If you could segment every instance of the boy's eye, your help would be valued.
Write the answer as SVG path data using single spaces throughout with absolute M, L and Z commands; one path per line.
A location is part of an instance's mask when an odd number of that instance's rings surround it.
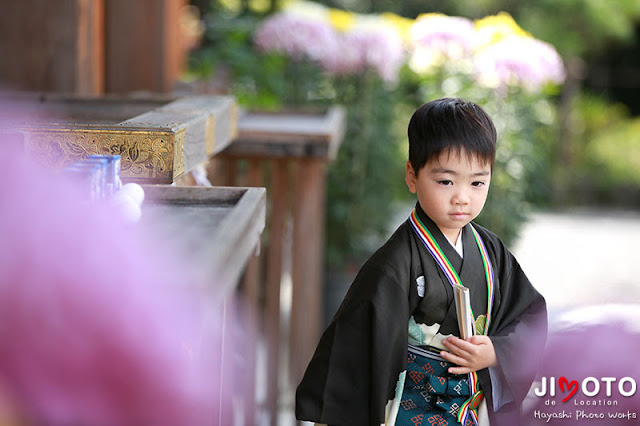
M 438 184 L 448 186 L 448 185 L 452 185 L 452 181 L 450 180 L 440 180 L 439 179 Z
M 485 185 L 485 182 L 481 181 L 474 181 L 473 183 L 472 181 L 472 186 L 476 187 L 480 187 Z

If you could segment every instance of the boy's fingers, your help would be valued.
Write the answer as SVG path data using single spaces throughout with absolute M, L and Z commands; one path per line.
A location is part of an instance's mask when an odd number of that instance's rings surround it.
M 459 356 L 449 352 L 443 351 L 441 351 L 440 355 L 448 361 L 458 365 L 463 366 L 467 364 L 467 360 Z
M 469 340 L 470 343 L 473 344 L 478 345 L 487 344 L 490 339 L 486 336 L 482 335 L 473 335 Z
M 474 370 L 467 367 L 450 367 L 448 370 L 449 373 L 454 374 L 465 374 L 469 373 Z
M 452 350 L 456 353 L 463 356 L 471 356 L 475 351 L 475 345 L 472 344 L 461 339 L 450 337 L 442 341 L 444 345 Z

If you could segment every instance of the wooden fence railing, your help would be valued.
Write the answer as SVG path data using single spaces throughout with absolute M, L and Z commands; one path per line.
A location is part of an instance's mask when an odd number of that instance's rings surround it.
M 208 167 L 209 180 L 215 185 L 267 187 L 267 219 L 261 255 L 251 260 L 245 272 L 243 284 L 243 299 L 248 306 L 248 315 L 256 315 L 255 320 L 261 327 L 243 338 L 266 344 L 266 400 L 259 402 L 255 409 L 248 407 L 245 422 L 249 425 L 255 424 L 256 413 L 269 415 L 271 425 L 276 425 L 278 412 L 299 381 L 318 341 L 322 325 L 323 305 L 322 295 L 326 178 L 327 165 L 335 156 L 344 134 L 345 114 L 341 107 L 333 107 L 318 113 L 292 112 L 268 113 L 239 113 L 237 126 L 238 134 L 229 146 L 210 161 Z M 245 373 L 246 381 L 244 389 L 255 390 L 255 358 Z M 288 281 L 292 292 L 288 298 Z
M 21 93 L 0 96 L 0 104 L 11 105 L 11 110 L 1 111 L 10 118 L 17 117 L 0 128 L 0 134 L 9 134 L 24 145 L 22 150 L 45 168 L 59 169 L 84 159 L 89 155 L 119 155 L 121 162 L 120 176 L 124 182 L 144 183 L 145 200 L 141 220 L 135 224 L 170 244 L 189 259 L 192 272 L 207 286 L 201 295 L 217 302 L 204 319 L 204 333 L 211 332 L 215 342 L 213 350 L 220 361 L 217 389 L 211 397 L 215 410 L 211 414 L 211 424 L 223 426 L 237 424 L 254 425 L 255 397 L 246 392 L 256 387 L 238 386 L 238 378 L 255 379 L 255 356 L 247 356 L 256 346 L 246 337 L 257 336 L 257 308 L 259 276 L 255 275 L 257 258 L 254 254 L 260 247 L 266 214 L 266 192 L 264 188 L 250 188 L 198 187 L 193 174 L 212 157 L 223 151 L 237 134 L 236 106 L 234 98 L 227 96 L 189 96 L 180 98 L 163 96 L 132 98 L 116 96 L 102 97 L 83 97 L 58 94 Z M 240 355 L 250 360 L 239 367 L 236 362 Z M 244 292 L 237 291 L 241 280 L 245 283 Z M 239 304 L 245 307 L 253 305 L 250 309 L 237 310 Z

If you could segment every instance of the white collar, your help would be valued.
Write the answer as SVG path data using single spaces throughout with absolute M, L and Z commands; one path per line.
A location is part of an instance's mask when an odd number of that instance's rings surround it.
M 463 247 L 462 240 L 464 228 L 462 228 L 458 236 L 457 240 L 455 244 L 445 235 L 445 237 L 447 240 L 460 256 L 462 259 L 463 257 Z

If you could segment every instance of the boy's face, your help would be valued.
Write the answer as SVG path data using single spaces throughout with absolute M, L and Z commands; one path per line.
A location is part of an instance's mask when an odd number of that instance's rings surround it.
M 429 162 L 416 173 L 408 161 L 406 168 L 406 181 L 410 191 L 416 194 L 421 207 L 447 237 L 453 242 L 457 241 L 461 228 L 478 216 L 482 209 L 487 198 L 491 175 L 491 166 L 473 156 L 469 157 L 464 150 L 459 153 L 453 152 L 445 152 L 440 157 Z

